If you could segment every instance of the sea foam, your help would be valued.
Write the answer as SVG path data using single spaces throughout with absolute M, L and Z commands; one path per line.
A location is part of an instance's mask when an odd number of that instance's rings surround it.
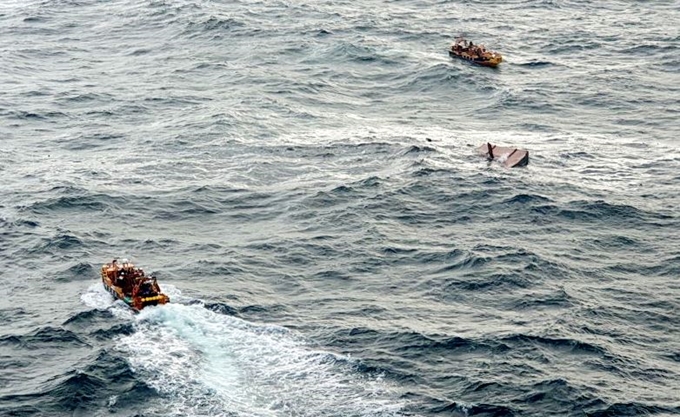
M 340 415 L 347 416 L 398 416 L 404 405 L 380 376 L 367 376 L 356 371 L 351 360 L 330 353 L 312 349 L 300 335 L 278 326 L 253 324 L 238 318 L 217 314 L 199 305 L 168 304 L 164 306 L 144 309 L 136 318 L 138 331 L 120 340 L 117 348 L 127 354 L 132 368 L 160 393 L 173 403 L 164 411 L 173 415 L 227 415 L 272 416 L 285 415 L 308 416 Z

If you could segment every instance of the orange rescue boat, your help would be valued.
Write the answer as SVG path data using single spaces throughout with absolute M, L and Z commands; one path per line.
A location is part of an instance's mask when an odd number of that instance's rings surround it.
M 137 268 L 131 263 L 123 259 L 120 265 L 115 258 L 111 263 L 104 264 L 101 269 L 101 276 L 104 287 L 110 293 L 117 299 L 121 300 L 137 312 L 141 311 L 145 307 L 153 305 L 160 305 L 168 303 L 170 299 L 167 295 L 163 294 L 154 276 L 147 276 L 141 268 Z
M 469 41 L 459 36 L 449 49 L 449 55 L 457 57 L 474 63 L 482 66 L 491 67 L 496 67 L 504 60 L 501 54 L 497 52 L 488 50 L 482 45 L 474 45 L 472 41 Z

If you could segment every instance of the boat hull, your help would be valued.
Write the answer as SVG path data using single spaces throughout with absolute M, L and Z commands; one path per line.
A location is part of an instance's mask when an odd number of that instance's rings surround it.
M 503 147 L 489 144 L 485 144 L 478 147 L 477 149 L 477 153 L 490 159 L 495 159 L 500 161 L 505 166 L 511 168 L 528 166 L 529 160 L 529 152 L 526 150 L 508 147 Z
M 449 53 L 450 56 L 462 59 L 481 66 L 489 67 L 494 68 L 498 66 L 499 64 L 503 62 L 503 57 L 499 54 L 495 54 L 495 56 L 491 58 L 487 59 L 481 59 L 469 56 L 469 55 L 457 52 L 450 48 Z

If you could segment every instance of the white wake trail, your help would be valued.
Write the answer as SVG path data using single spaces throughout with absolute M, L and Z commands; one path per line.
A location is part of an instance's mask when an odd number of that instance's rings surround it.
M 371 417 L 399 415 L 404 405 L 387 382 L 378 377 L 358 373 L 348 362 L 330 353 L 312 350 L 301 337 L 283 327 L 268 325 L 258 325 L 236 318 L 215 313 L 199 305 L 172 304 L 144 309 L 136 318 L 138 330 L 120 341 L 118 348 L 128 356 L 132 368 L 163 396 L 167 397 L 173 404 L 165 412 L 173 415 L 248 416 L 360 416 Z

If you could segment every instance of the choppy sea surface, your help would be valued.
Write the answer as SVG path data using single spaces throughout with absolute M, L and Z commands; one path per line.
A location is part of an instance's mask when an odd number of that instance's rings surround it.
M 203 1 L 4 0 L 0 9 L 0 416 L 227 416 L 231 417 L 572 416 L 680 415 L 680 120 L 680 3 L 676 1 L 443 1 L 439 0 Z M 104 291 L 97 275 L 102 264 L 125 256 L 155 276 L 173 303 L 134 314 Z M 505 62 L 495 70 L 448 57 L 447 46 L 460 34 L 504 54 Z M 528 149 L 532 160 L 527 168 L 509 169 L 476 155 L 475 148 L 487 142 Z

